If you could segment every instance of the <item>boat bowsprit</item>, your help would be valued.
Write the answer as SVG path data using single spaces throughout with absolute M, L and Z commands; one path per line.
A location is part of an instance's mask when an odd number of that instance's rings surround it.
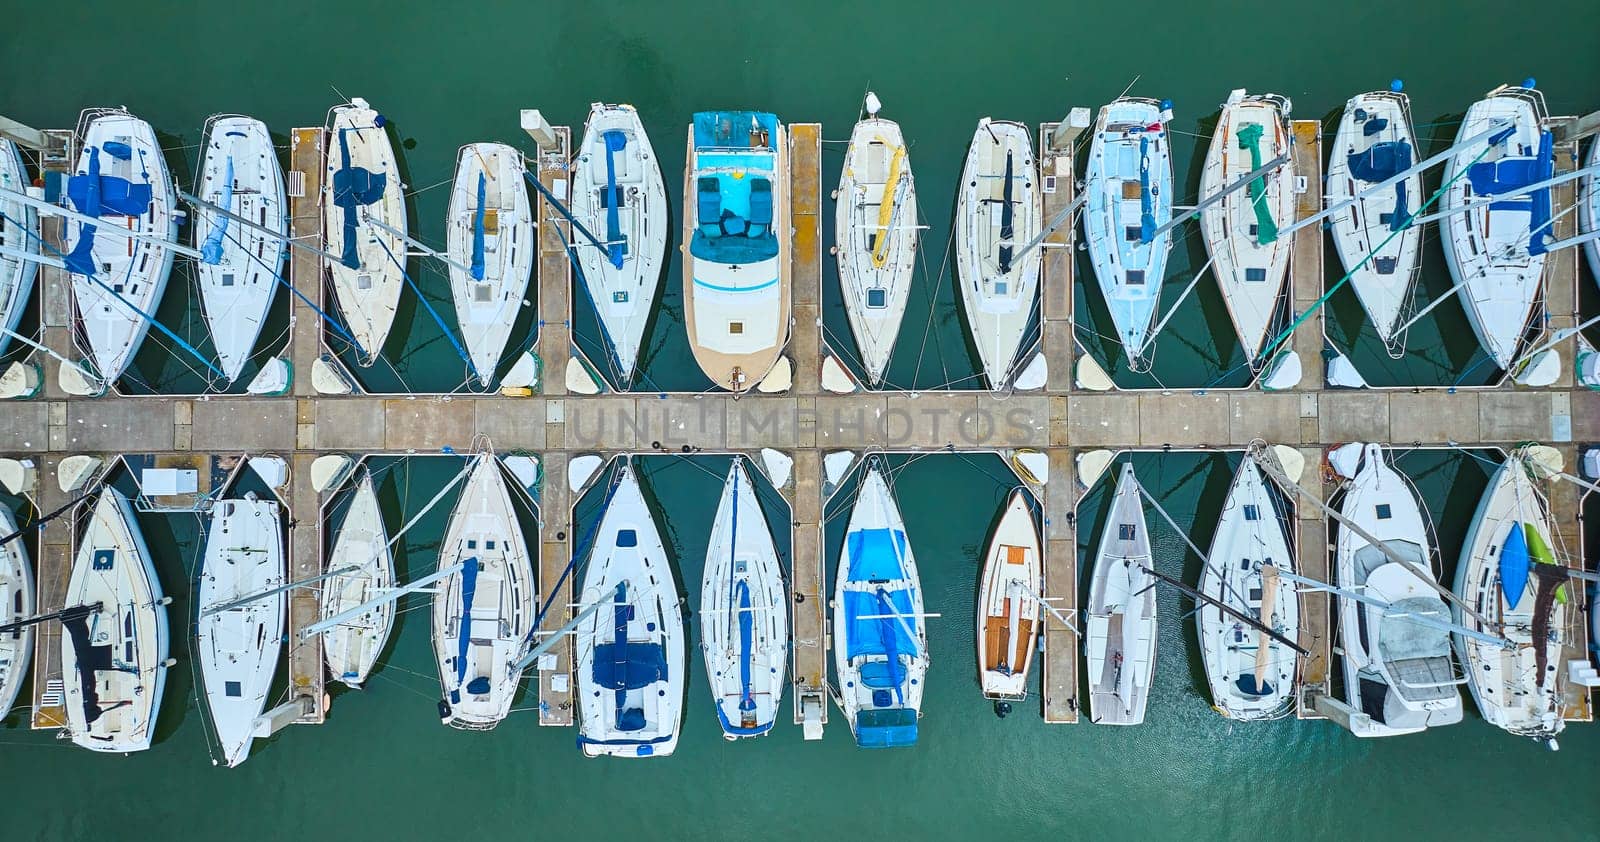
M 789 156 L 786 132 L 773 113 L 722 111 L 696 113 L 688 135 L 684 223 L 684 316 L 691 348 L 700 369 L 720 388 L 740 393 L 760 383 L 774 367 L 789 336 L 791 322 Z
M 994 390 L 1006 388 L 1037 302 L 1040 255 L 1038 247 L 1023 250 L 1042 230 L 1042 205 L 1030 132 L 1022 123 L 983 119 L 975 131 L 964 166 L 957 204 L 955 229 L 956 265 L 963 305 L 987 385 Z
M 22 316 L 37 275 L 38 263 L 26 257 L 40 253 L 40 227 L 36 209 L 0 194 L 0 354 L 6 350 L 11 340 L 9 332 L 15 330 Z M 25 163 L 16 144 L 0 137 L 0 188 L 23 193 L 29 185 Z
M 856 123 L 847 148 L 836 197 L 836 250 L 840 283 L 846 310 L 868 383 L 881 384 L 905 311 L 915 267 L 918 218 L 916 194 L 907 149 L 898 124 L 873 115 Z
M 478 384 L 487 388 L 492 381 L 524 302 L 532 271 L 535 249 L 533 211 L 524 177 L 525 167 L 521 153 L 506 144 L 478 143 L 465 146 L 459 151 L 449 208 L 447 248 L 451 260 L 468 268 L 468 272 L 452 265 L 449 271 L 456 314 Z
M 1001 700 L 1017 700 L 1026 697 L 1028 677 L 1040 629 L 1042 572 L 1040 541 L 1025 492 L 1019 490 L 1012 493 L 989 542 L 979 584 L 976 637 L 980 684 L 985 698 Z
M 358 98 L 330 110 L 329 141 L 322 191 L 325 250 L 340 260 L 327 262 L 337 305 L 357 345 L 357 362 L 364 367 L 374 364 L 390 334 L 405 278 L 407 220 L 404 191 L 384 118 L 363 99 Z M 383 230 L 368 219 L 394 230 Z
M 582 238 L 574 245 L 583 280 L 610 345 L 621 387 L 626 388 L 632 383 L 644 334 L 653 313 L 669 231 L 667 201 L 661 169 L 646 131 L 632 105 L 592 104 L 574 168 L 571 213 L 604 244 L 603 250 Z
M 331 571 L 353 568 L 351 572 L 332 577 L 322 589 L 320 611 L 322 619 L 332 618 L 366 603 L 392 589 L 395 582 L 394 562 L 388 536 L 371 476 L 362 474 L 336 533 L 327 567 Z M 391 633 L 394 623 L 394 602 L 386 600 L 375 604 L 366 612 L 346 620 L 323 633 L 323 649 L 331 677 L 351 688 L 360 688 L 368 678 Z
M 82 143 L 78 164 L 66 187 L 74 211 L 100 221 L 97 226 L 76 219 L 65 222 L 65 261 L 69 271 L 81 330 L 97 373 L 109 384 L 122 376 L 145 335 L 166 288 L 174 256 L 173 250 L 150 238 L 171 241 L 176 237 L 175 193 L 159 143 L 149 124 L 120 109 L 88 109 L 81 115 L 78 132 Z M 113 230 L 118 228 L 150 236 L 145 239 L 132 239 Z
M 1090 718 L 1095 724 L 1135 725 L 1143 722 L 1156 655 L 1157 609 L 1150 543 L 1138 482 L 1131 464 L 1125 464 L 1115 489 L 1111 509 L 1095 554 L 1084 638 L 1090 689 Z
M 242 116 L 224 115 L 207 120 L 195 196 L 267 230 L 244 226 L 202 205 L 196 206 L 195 240 L 203 258 L 196 265 L 202 305 L 223 374 L 230 383 L 237 379 L 253 351 L 277 290 L 286 255 L 288 231 L 284 178 L 268 128 L 261 121 Z
M 35 611 L 34 577 L 27 550 L 22 540 L 18 539 L 0 546 L 0 626 L 31 618 Z M 34 629 L 31 624 L 10 632 L 0 633 L 0 712 L 10 712 L 28 673 L 27 669 L 33 652 Z M 9 536 L 17 532 L 17 525 L 8 506 L 0 505 L 0 537 Z

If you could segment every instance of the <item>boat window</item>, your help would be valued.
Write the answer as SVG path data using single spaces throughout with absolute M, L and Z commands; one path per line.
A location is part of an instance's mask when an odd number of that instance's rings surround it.
M 1260 515 L 1258 506 L 1254 504 L 1246 504 L 1243 508 L 1243 514 L 1246 521 L 1256 521 L 1260 520 Z
M 485 550 L 496 550 L 496 543 L 493 539 L 485 541 Z
M 638 546 L 637 532 L 633 529 L 621 529 L 617 531 L 616 544 L 619 548 L 629 548 Z
M 743 322 L 735 321 L 733 322 L 729 322 L 729 335 L 742 335 L 744 326 Z
M 1255 267 L 1245 269 L 1245 281 L 1255 283 L 1264 283 L 1267 279 L 1267 274 L 1265 268 Z
M 1252 586 L 1249 591 L 1249 601 L 1257 603 L 1261 601 L 1263 594 L 1263 589 L 1259 586 Z
M 866 307 L 873 309 L 881 309 L 887 307 L 887 290 L 879 287 L 869 288 L 866 292 Z
M 476 539 L 468 539 L 466 543 L 468 549 L 477 549 L 477 543 Z
M 876 251 L 878 239 L 878 233 L 872 233 L 868 235 L 867 246 L 867 251 L 870 253 Z
M 1392 508 L 1390 504 L 1377 504 L 1375 508 L 1376 518 L 1380 520 L 1392 519 Z
M 1144 270 L 1130 270 L 1125 273 L 1126 284 L 1129 286 L 1141 286 L 1145 285 L 1145 274 Z
M 114 549 L 99 549 L 94 551 L 92 562 L 92 569 L 98 571 L 110 570 L 114 567 L 115 553 Z
M 370 275 L 366 273 L 362 273 L 357 276 L 356 288 L 362 290 L 368 290 L 372 288 L 372 280 Z
M 222 275 L 221 284 L 224 287 L 231 287 L 235 285 L 235 276 L 229 272 Z
M 1125 239 L 1129 242 L 1140 242 L 1142 231 L 1141 226 L 1131 226 L 1125 226 Z
M 476 303 L 491 303 L 493 300 L 493 289 L 489 284 L 484 283 L 473 285 L 473 298 Z
M 612 292 L 612 300 L 614 304 L 624 304 L 628 303 L 630 296 L 629 292 L 621 290 Z
M 1119 540 L 1128 541 L 1135 540 L 1137 533 L 1137 527 L 1133 524 L 1119 524 L 1119 529 L 1118 534 Z
M 241 682 L 235 681 L 225 681 L 225 696 L 235 698 L 242 696 L 242 686 Z
M 1007 295 L 1007 285 L 1004 280 L 994 282 L 994 292 L 998 295 Z
M 113 285 L 113 289 L 115 293 L 121 294 L 125 291 L 124 284 L 118 283 Z
M 1253 223 L 1248 226 L 1248 233 L 1252 239 L 1256 239 L 1258 230 L 1258 225 Z

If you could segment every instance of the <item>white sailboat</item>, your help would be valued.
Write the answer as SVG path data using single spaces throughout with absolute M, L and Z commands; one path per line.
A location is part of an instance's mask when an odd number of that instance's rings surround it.
M 583 280 L 612 349 L 621 386 L 627 388 L 633 377 L 645 329 L 654 310 L 669 231 L 669 212 L 661 169 L 645 130 L 633 106 L 593 103 L 573 170 L 571 210 L 575 218 L 606 245 L 603 250 L 580 238 L 575 247 Z
M 989 389 L 999 390 L 1006 387 L 1037 300 L 1040 257 L 1039 248 L 1021 250 L 1042 231 L 1042 201 L 1038 183 L 1031 137 L 1028 128 L 1021 123 L 984 119 L 979 122 L 966 157 L 956 211 L 956 265 L 963 305 Z
M 1473 163 L 1483 149 L 1476 146 L 1446 161 L 1443 179 L 1449 186 L 1441 200 L 1440 237 L 1448 264 L 1469 322 L 1483 347 L 1499 368 L 1510 369 L 1526 331 L 1541 288 L 1545 239 L 1551 232 L 1551 201 L 1549 189 L 1452 213 L 1469 202 L 1511 191 L 1549 178 L 1553 170 L 1553 136 L 1542 127 L 1547 113 L 1542 93 L 1531 88 L 1501 87 L 1469 107 L 1458 131 L 1458 142 L 1492 129 L 1494 120 L 1510 120 L 1513 126 L 1490 145 L 1487 155 Z
M 197 623 L 195 657 L 199 660 L 205 696 L 226 766 L 235 767 L 247 758 L 254 738 L 255 722 L 264 709 L 275 674 L 284 632 L 287 595 L 281 592 L 216 611 L 212 609 L 283 585 L 286 575 L 281 514 L 279 503 L 257 499 L 253 493 L 242 499 L 219 499 L 211 509 L 199 588 L 199 619 Z
M 531 277 L 536 248 L 532 207 L 524 177 L 526 168 L 520 151 L 501 143 L 475 143 L 460 148 L 449 207 L 447 249 L 449 257 L 469 271 L 451 265 L 449 272 L 457 317 L 478 383 L 485 388 L 491 383 L 523 303 Z
M 1102 293 L 1130 366 L 1141 364 L 1159 299 L 1171 244 L 1170 231 L 1155 232 L 1172 219 L 1172 170 L 1163 104 L 1153 99 L 1122 97 L 1100 109 L 1091 143 L 1084 187 L 1087 208 L 1083 218 L 1088 251 Z
M 441 719 L 450 726 L 470 730 L 492 730 L 509 712 L 523 671 L 514 667 L 531 633 L 537 608 L 536 588 L 531 560 L 520 522 L 494 453 L 481 451 L 451 516 L 439 554 L 441 569 L 463 562 L 463 569 L 445 578 L 432 602 L 433 640 L 444 697 L 440 705 Z
M 1295 640 L 1299 633 L 1299 602 L 1293 582 L 1276 575 L 1278 570 L 1296 571 L 1285 523 L 1254 459 L 1245 456 L 1232 483 L 1198 585 L 1204 595 L 1258 621 L 1286 639 Z M 1215 708 L 1225 716 L 1240 720 L 1272 719 L 1287 712 L 1295 701 L 1296 653 L 1281 642 L 1227 614 L 1213 602 L 1202 602 L 1196 615 L 1199 642 Z
M 979 679 L 985 698 L 1012 700 L 1026 698 L 1029 673 L 1040 629 L 1042 576 L 1041 543 L 1025 493 L 1019 490 L 1012 493 L 988 545 L 979 583 L 976 637 Z
M 1579 212 L 1579 226 L 1580 234 L 1600 230 L 1600 176 L 1592 172 L 1582 179 Z M 1591 239 L 1583 245 L 1591 276 L 1596 283 L 1600 285 L 1600 240 Z M 1592 169 L 1600 166 L 1600 141 L 1591 141 L 1586 167 Z
M 128 498 L 109 486 L 101 493 L 78 540 L 64 602 L 67 607 L 99 607 L 64 619 L 61 656 L 68 733 L 76 744 L 95 751 L 117 753 L 141 751 L 151 746 L 166 675 L 170 644 L 166 604 L 152 559 Z
M 784 688 L 789 649 L 787 595 L 777 550 L 742 459 L 735 458 L 724 486 L 707 549 L 701 592 L 701 648 L 720 726 L 727 740 L 768 734 L 776 720 Z
M 1096 724 L 1135 725 L 1143 722 L 1156 656 L 1157 611 L 1153 561 L 1138 482 L 1131 464 L 1125 464 L 1115 490 L 1110 512 L 1096 550 L 1084 639 L 1090 689 L 1090 718 Z
M 395 582 L 395 569 L 387 532 L 371 476 L 364 473 L 359 480 L 336 536 L 327 564 L 329 571 L 355 567 L 354 571 L 331 578 L 321 591 L 320 615 L 324 619 L 335 617 L 391 590 Z M 365 612 L 323 632 L 324 653 L 332 678 L 352 688 L 360 688 L 368 678 L 391 633 L 394 622 L 394 601 L 382 601 Z
M 575 668 L 580 718 L 580 744 L 586 756 L 663 757 L 671 754 L 677 745 L 685 683 L 685 634 L 674 575 L 653 516 L 647 505 L 631 465 L 624 465 L 594 538 L 594 548 L 583 577 L 580 603 L 587 606 L 604 605 L 576 628 Z
M 35 612 L 34 575 L 24 542 L 20 538 L 0 546 L 0 626 L 31 618 Z M 0 720 L 11 710 L 26 679 L 33 650 L 34 626 L 28 625 L 14 631 L 0 633 Z M 9 507 L 0 504 L 0 537 L 11 536 L 19 530 Z
M 1253 180 L 1244 190 L 1236 190 L 1201 212 L 1200 227 L 1216 278 L 1246 356 L 1253 369 L 1266 362 L 1258 358 L 1277 313 L 1285 284 L 1291 251 L 1291 239 L 1277 236 L 1280 228 L 1294 221 L 1293 166 L 1288 162 Z M 1200 196 L 1211 196 L 1270 161 L 1289 152 L 1291 139 L 1290 100 L 1275 94 L 1248 95 L 1241 89 L 1233 91 L 1223 106 L 1201 175 Z
M 0 353 L 4 353 L 12 339 L 9 332 L 15 330 L 22 316 L 37 275 L 38 263 L 23 256 L 40 254 L 40 228 L 36 209 L 0 194 Z M 0 188 L 23 193 L 29 185 L 25 163 L 16 144 L 0 137 Z
M 1327 224 L 1351 286 L 1386 347 L 1397 351 L 1404 343 L 1396 334 L 1401 315 L 1409 300 L 1419 271 L 1423 228 L 1409 223 L 1417 207 L 1425 201 L 1421 173 L 1414 173 L 1385 191 L 1365 197 L 1333 215 Z M 1408 96 L 1398 91 L 1377 91 L 1356 95 L 1347 102 L 1336 133 L 1326 179 L 1325 202 L 1329 206 L 1346 201 L 1413 166 L 1416 150 Z
M 196 246 L 204 255 L 197 266 L 202 305 L 223 374 L 230 383 L 237 379 L 253 350 L 277 290 L 286 255 L 288 230 L 284 178 L 268 128 L 261 121 L 244 116 L 224 115 L 208 119 L 196 187 L 197 197 L 271 231 L 243 226 L 201 204 L 194 207 Z
M 1390 559 L 1382 550 L 1348 528 L 1335 528 L 1335 582 L 1340 588 L 1373 597 L 1379 605 L 1339 596 L 1339 626 L 1345 686 L 1349 707 L 1365 716 L 1352 722 L 1352 733 L 1360 737 L 1405 734 L 1459 722 L 1463 713 L 1452 660 L 1448 631 L 1411 620 L 1416 614 L 1448 622 L 1449 610 L 1423 576 L 1431 577 L 1436 555 L 1422 511 L 1408 480 L 1389 466 L 1379 444 L 1366 444 L 1359 469 L 1345 488 L 1338 508 L 1342 514 L 1408 561 L 1404 564 Z
M 76 310 L 93 364 L 107 384 L 123 374 L 150 327 L 150 322 L 165 291 L 174 258 L 173 250 L 152 239 L 133 239 L 97 230 L 101 227 L 119 227 L 169 241 L 176 237 L 175 194 L 160 145 L 150 125 L 121 109 L 88 109 L 81 115 L 78 131 L 82 144 L 77 166 L 66 188 L 74 211 L 100 220 L 100 226 L 69 218 L 65 223 L 65 261 L 70 272 Z
M 1564 694 L 1566 674 L 1562 660 L 1570 613 L 1576 606 L 1566 567 L 1556 557 L 1547 504 L 1531 479 L 1521 451 L 1515 452 L 1495 471 L 1475 513 L 1464 543 L 1453 588 L 1461 601 L 1495 625 L 1485 628 L 1457 606 L 1454 621 L 1466 628 L 1500 635 L 1514 644 L 1512 650 L 1460 634 L 1454 638 L 1475 701 L 1485 720 L 1509 732 L 1539 740 L 1553 740 L 1564 728 Z
M 341 259 L 328 262 L 335 301 L 359 347 L 357 362 L 370 367 L 380 355 L 391 330 L 405 279 L 407 217 L 402 183 L 384 119 L 364 99 L 354 98 L 351 102 L 332 108 L 329 119 L 329 144 L 322 188 L 325 250 Z M 386 231 L 366 220 L 370 219 L 395 231 Z
M 918 217 L 917 198 L 907 150 L 898 123 L 878 117 L 874 107 L 868 117 L 855 123 L 846 151 L 839 187 L 835 194 L 836 248 L 840 285 L 847 314 L 868 382 L 874 386 L 881 384 L 903 318 L 915 268 Z M 877 99 L 869 98 L 869 109 Z
M 835 582 L 833 621 L 835 666 L 839 683 L 839 702 L 860 748 L 900 747 L 916 744 L 925 679 L 930 664 L 922 588 L 915 560 L 898 506 L 878 466 L 869 466 L 861 482 L 848 525 Z

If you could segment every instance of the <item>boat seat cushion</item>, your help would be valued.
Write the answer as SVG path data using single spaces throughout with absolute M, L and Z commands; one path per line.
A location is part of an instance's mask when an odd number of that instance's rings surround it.
M 616 725 L 616 730 L 624 732 L 636 732 L 644 729 L 647 725 L 645 713 L 641 707 L 623 709 L 617 716 Z
M 770 229 L 774 211 L 772 185 L 769 179 L 756 177 L 752 181 L 750 187 L 750 207 L 749 220 L 751 224 L 750 237 L 763 236 Z
M 697 184 L 697 217 L 701 232 L 707 236 L 718 236 L 721 232 L 720 224 L 724 214 L 720 186 L 717 178 L 709 176 L 699 177 Z
M 899 685 L 904 675 L 897 660 L 893 661 L 882 660 L 865 662 L 861 665 L 860 674 L 862 683 L 868 687 L 875 688 L 895 688 Z

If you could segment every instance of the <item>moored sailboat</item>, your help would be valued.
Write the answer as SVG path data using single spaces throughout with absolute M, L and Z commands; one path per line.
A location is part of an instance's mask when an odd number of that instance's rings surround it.
M 1143 722 L 1156 656 L 1157 611 L 1150 542 L 1138 482 L 1131 464 L 1125 464 L 1114 492 L 1111 509 L 1095 553 L 1084 637 L 1090 690 L 1089 715 L 1094 724 L 1135 725 Z
M 40 253 L 40 228 L 36 209 L 0 194 L 0 354 L 6 350 L 11 340 L 10 332 L 15 330 L 22 316 L 38 273 L 38 262 L 29 258 Z M 28 186 L 26 165 L 16 144 L 8 139 L 0 138 L 0 188 L 23 193 Z
M 363 604 L 395 587 L 395 569 L 388 536 L 371 476 L 364 473 L 358 481 L 342 522 L 338 528 L 327 566 L 330 571 L 353 568 L 351 572 L 335 576 L 322 588 L 320 614 L 323 619 L 332 618 Z M 353 688 L 360 688 L 368 678 L 391 633 L 394 622 L 394 602 L 383 601 L 375 604 L 365 613 L 348 619 L 324 632 L 322 643 L 331 678 Z
M 881 383 L 903 318 L 914 271 L 917 242 L 918 207 L 907 148 L 897 123 L 877 116 L 874 97 L 869 96 L 869 116 L 855 123 L 846 152 L 839 186 L 835 196 L 835 240 L 840 284 L 846 311 L 868 382 L 875 386 Z
M 453 265 L 448 268 L 457 318 L 478 385 L 490 386 L 527 293 L 536 249 L 532 208 L 524 179 L 525 167 L 521 153 L 506 144 L 478 143 L 462 147 L 458 155 L 448 215 L 447 251 L 452 261 L 467 267 L 467 272 Z
M 1024 698 L 1027 693 L 1027 681 L 1039 633 L 1042 614 L 1039 592 L 1042 584 L 1041 544 L 1025 492 L 1019 490 L 1012 493 L 989 542 L 979 584 L 976 637 L 980 684 L 985 698 L 1011 700 Z
M 357 345 L 357 362 L 364 367 L 374 364 L 390 334 L 405 279 L 407 217 L 402 183 L 384 118 L 360 97 L 332 109 L 329 115 L 329 144 L 322 188 L 325 251 L 340 257 L 328 263 L 335 300 Z M 370 219 L 394 231 L 371 224 Z
M 980 121 L 968 150 L 957 200 L 955 234 L 956 266 L 963 306 L 988 388 L 1000 391 L 1008 383 L 1037 299 L 1040 258 L 1038 247 L 1023 250 L 1042 230 L 1042 199 L 1037 181 L 1032 141 L 1028 128 L 1021 123 L 984 119 Z
M 28 619 L 34 615 L 35 596 L 33 571 L 25 545 L 18 538 L 0 546 L 0 627 Z M 33 651 L 34 631 L 32 623 L 12 631 L 0 632 L 0 720 L 12 709 L 26 676 Z M 10 509 L 0 503 L 0 539 L 17 533 L 17 525 Z

